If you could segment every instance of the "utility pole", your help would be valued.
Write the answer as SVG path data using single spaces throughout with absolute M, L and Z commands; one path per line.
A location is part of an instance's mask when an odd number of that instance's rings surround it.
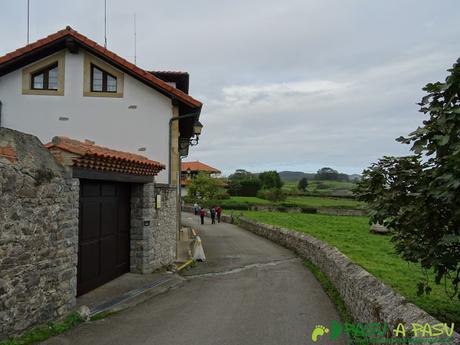
M 134 13 L 134 64 L 137 65 L 137 34 L 136 17 L 136 13 Z
M 30 0 L 27 0 L 27 44 L 31 43 L 30 42 Z
M 107 48 L 107 0 L 104 0 L 104 46 L 106 50 Z

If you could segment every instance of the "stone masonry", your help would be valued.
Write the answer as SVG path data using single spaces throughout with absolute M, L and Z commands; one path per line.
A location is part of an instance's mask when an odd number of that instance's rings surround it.
M 392 330 L 401 322 L 407 326 L 411 323 L 429 324 L 434 325 L 440 322 L 413 304 L 406 301 L 404 297 L 400 295 L 380 281 L 374 276 L 353 262 L 334 247 L 322 241 L 305 234 L 291 230 L 260 223 L 241 217 L 239 221 L 239 226 L 296 252 L 302 259 L 309 260 L 325 273 L 341 295 L 348 309 L 356 321 L 366 323 L 376 322 L 380 323 L 387 322 Z M 460 335 L 454 332 L 450 344 L 460 344 Z M 225 217 L 223 221 L 234 221 Z
M 65 171 L 36 137 L 0 127 L 0 340 L 9 336 L 18 334 L 32 326 L 63 318 L 75 307 L 78 236 L 78 209 L 79 187 L 78 181 L 67 176 Z
M 173 264 L 176 258 L 177 219 L 176 192 L 175 188 L 159 184 L 149 183 L 147 184 L 133 184 L 131 190 L 131 272 L 144 274 L 152 272 L 162 267 Z M 155 199 L 158 194 L 161 198 L 161 205 L 159 209 L 155 208 Z
M 229 215 L 222 215 L 221 220 L 230 223 L 237 223 L 242 228 L 262 237 L 266 238 L 293 251 L 303 259 L 311 261 L 324 273 L 339 292 L 350 313 L 356 322 L 369 323 L 375 322 L 380 323 L 386 322 L 393 330 L 399 323 L 403 323 L 406 327 L 411 323 L 428 324 L 432 325 L 441 323 L 423 310 L 405 300 L 405 298 L 383 283 L 374 276 L 356 264 L 334 247 L 313 237 L 296 231 L 261 223 L 242 217 L 237 218 Z M 460 345 L 460 335 L 455 331 L 449 344 Z M 193 212 L 193 206 L 185 206 L 182 211 Z M 444 343 L 431 343 L 435 344 L 446 344 Z

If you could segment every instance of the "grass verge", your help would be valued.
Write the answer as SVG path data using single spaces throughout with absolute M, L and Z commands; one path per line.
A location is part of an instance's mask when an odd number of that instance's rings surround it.
M 257 221 L 306 233 L 326 242 L 334 246 L 356 263 L 378 278 L 383 282 L 405 297 L 409 302 L 413 303 L 443 322 L 454 322 L 456 326 L 460 324 L 460 299 L 449 299 L 444 290 L 444 286 L 434 284 L 434 274 L 428 274 L 433 291 L 428 295 L 417 296 L 417 282 L 425 278 L 419 266 L 405 261 L 395 253 L 394 247 L 389 236 L 376 235 L 369 232 L 369 226 L 367 217 L 360 217 L 352 216 L 342 217 L 312 214 L 291 214 L 276 212 L 243 211 L 244 216 Z
M 5 340 L 1 341 L 0 345 L 26 345 L 47 340 L 49 338 L 65 332 L 70 329 L 78 325 L 83 322 L 83 321 L 79 315 L 75 313 L 68 316 L 64 321 L 58 322 L 52 322 L 45 326 L 41 326 L 34 328 L 23 335 L 19 337 Z
M 76 313 L 72 313 L 64 321 L 58 322 L 51 322 L 44 326 L 39 326 L 32 329 L 23 334 L 22 336 L 1 341 L 0 340 L 0 345 L 26 345 L 33 344 L 38 342 L 42 342 L 52 337 L 63 333 L 71 329 L 84 322 L 84 320 Z M 117 313 L 113 311 L 106 311 L 97 314 L 91 317 L 89 321 L 96 321 L 104 319 Z
M 354 323 L 354 319 L 349 312 L 342 298 L 339 293 L 334 286 L 330 281 L 326 275 L 315 265 L 309 261 L 305 261 L 304 264 L 312 273 L 320 283 L 323 289 L 335 305 L 341 319 L 345 323 Z

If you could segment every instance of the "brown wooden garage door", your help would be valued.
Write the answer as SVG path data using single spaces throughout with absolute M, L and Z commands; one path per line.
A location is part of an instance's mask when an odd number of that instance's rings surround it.
M 130 230 L 130 188 L 129 184 L 102 181 L 80 180 L 80 199 L 79 232 L 78 270 L 77 283 L 77 295 L 83 294 L 129 271 L 130 240 L 129 236 Z

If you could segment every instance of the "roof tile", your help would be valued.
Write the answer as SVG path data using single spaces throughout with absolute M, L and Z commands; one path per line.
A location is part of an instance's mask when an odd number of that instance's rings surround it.
M 190 162 L 182 162 L 181 166 L 181 170 L 185 173 L 187 170 L 196 171 L 200 171 L 212 173 L 221 173 L 221 171 L 215 168 L 201 162 L 197 161 L 194 161 Z
M 98 146 L 88 142 L 83 142 L 65 137 L 55 137 L 52 142 L 45 145 L 46 147 L 54 152 L 56 148 L 79 156 L 73 160 L 73 166 L 91 169 L 107 171 L 112 171 L 131 174 L 152 176 L 157 175 L 159 171 L 165 169 L 165 165 L 141 155 L 115 150 L 109 148 Z
M 124 67 L 132 73 L 142 78 L 147 82 L 152 84 L 156 87 L 173 96 L 177 97 L 177 99 L 194 108 L 201 108 L 202 103 L 180 90 L 173 87 L 154 75 L 142 69 L 137 66 L 105 48 L 83 35 L 74 30 L 69 25 L 66 28 L 39 40 L 0 57 L 0 66 L 36 49 L 68 36 L 72 37 L 82 44 L 92 48 L 109 59 L 114 63 Z

